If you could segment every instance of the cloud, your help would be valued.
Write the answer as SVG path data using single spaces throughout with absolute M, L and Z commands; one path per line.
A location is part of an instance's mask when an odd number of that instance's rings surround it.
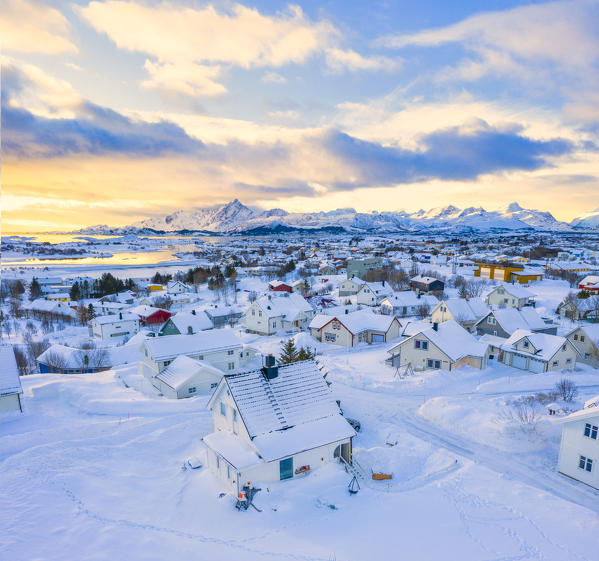
M 366 57 L 352 50 L 346 50 L 338 48 L 330 48 L 325 51 L 325 56 L 327 63 L 332 70 L 339 72 L 347 70 L 354 71 L 376 71 L 380 70 L 387 71 L 392 71 L 398 68 L 400 64 L 400 60 L 381 56 Z
M 451 128 L 434 132 L 420 139 L 421 150 L 407 150 L 362 140 L 333 130 L 324 140 L 324 146 L 334 156 L 341 159 L 347 166 L 354 169 L 354 179 L 335 184 L 334 189 L 353 189 L 361 187 L 422 182 L 434 179 L 455 180 L 476 180 L 480 175 L 517 170 L 531 171 L 551 166 L 550 158 L 573 152 L 574 146 L 570 141 L 559 139 L 540 141 L 525 137 L 515 130 L 500 130 L 481 122 L 477 128 Z
M 271 16 L 240 4 L 232 4 L 229 9 L 219 11 L 212 5 L 196 8 L 186 7 L 170 2 L 163 2 L 152 5 L 133 1 L 110 0 L 106 2 L 92 2 L 76 9 L 87 22 L 100 33 L 104 33 L 121 49 L 143 53 L 149 56 L 144 65 L 150 77 L 142 84 L 147 87 L 167 88 L 189 95 L 213 96 L 227 92 L 220 73 L 223 67 L 236 66 L 246 69 L 265 68 L 280 68 L 289 64 L 302 64 L 312 57 L 324 54 L 327 64 L 335 71 L 361 71 L 390 70 L 397 67 L 397 61 L 383 56 L 366 56 L 341 47 L 342 33 L 327 20 L 311 21 L 298 6 L 291 5 Z M 262 76 L 262 82 L 283 83 L 286 79 L 272 70 Z
M 459 43 L 468 50 L 477 54 L 477 59 L 464 61 L 455 70 L 454 76 L 459 79 L 475 80 L 485 75 L 513 75 L 516 71 L 521 77 L 531 73 L 531 68 L 547 63 L 557 65 L 562 69 L 583 76 L 585 72 L 594 71 L 593 67 L 599 56 L 599 5 L 593 0 L 578 0 L 567 2 L 554 2 L 517 7 L 509 10 L 480 13 L 449 26 L 406 34 L 397 34 L 384 37 L 377 41 L 376 45 L 399 49 L 410 46 L 425 47 L 436 47 L 450 43 Z
M 0 12 L 0 34 L 2 49 L 6 52 L 39 53 L 52 54 L 77 53 L 78 49 L 68 38 L 69 23 L 61 12 L 40 2 L 25 0 L 3 0 Z

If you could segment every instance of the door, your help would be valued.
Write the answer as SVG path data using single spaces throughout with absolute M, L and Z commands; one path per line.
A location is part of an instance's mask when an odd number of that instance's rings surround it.
M 531 372 L 540 373 L 544 372 L 544 365 L 543 361 L 538 360 L 534 359 L 530 359 L 530 364 L 529 368 Z
M 526 370 L 526 362 L 527 360 L 525 356 L 519 355 L 514 354 L 512 360 L 512 365 L 513 367 L 521 369 Z
M 291 457 L 280 461 L 280 479 L 282 480 L 294 477 L 293 476 L 293 457 Z
M 384 335 L 380 334 L 372 334 L 372 342 L 375 343 L 384 342 Z

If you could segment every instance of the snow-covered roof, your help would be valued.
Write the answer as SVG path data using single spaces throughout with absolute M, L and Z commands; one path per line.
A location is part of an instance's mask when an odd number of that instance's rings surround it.
M 214 306 L 209 308 L 205 308 L 204 312 L 210 316 L 208 317 L 222 317 L 234 315 L 239 315 L 243 313 L 242 309 L 236 305 L 226 305 L 224 306 Z
M 518 329 L 505 341 L 501 348 L 508 351 L 516 351 L 515 347 L 522 339 L 527 338 L 533 348 L 529 351 L 519 350 L 516 352 L 547 361 L 551 359 L 555 354 L 568 341 L 565 337 L 543 333 L 535 333 L 528 330 Z
M 524 308 L 521 310 L 511 308 L 502 308 L 496 309 L 491 312 L 499 324 L 507 333 L 511 334 L 519 329 L 523 329 L 533 331 L 546 329 L 548 326 L 534 308 Z M 478 322 L 486 321 L 486 316 Z
M 5 395 L 18 393 L 22 393 L 22 389 L 16 360 L 13 349 L 11 345 L 0 345 L 0 395 Z
M 479 341 L 471 334 L 455 321 L 451 320 L 438 324 L 436 331 L 430 323 L 429 327 L 416 333 L 389 349 L 389 353 L 395 352 L 400 346 L 405 344 L 418 335 L 423 335 L 450 358 L 455 361 L 466 356 L 470 356 L 481 357 L 485 355 L 488 345 Z
M 429 284 L 435 281 L 442 282 L 444 282 L 437 279 L 433 277 L 418 275 L 410 279 L 411 282 Z
M 218 382 L 224 373 L 205 361 L 201 361 L 182 355 L 178 357 L 161 372 L 155 377 L 175 390 L 177 390 L 193 377 L 201 371 L 207 376 Z
M 188 289 L 188 286 L 184 283 L 182 281 L 176 280 L 172 280 L 174 281 L 169 281 L 167 285 L 167 289 L 174 288 L 178 286 L 180 286 L 185 289 Z
M 193 332 L 208 330 L 213 328 L 213 323 L 203 310 L 194 314 L 190 312 L 179 312 L 168 319 L 174 324 L 181 334 L 188 334 L 189 330 L 188 328 L 191 327 Z
M 277 431 L 287 431 L 292 427 L 333 416 L 340 416 L 340 411 L 332 396 L 331 392 L 316 363 L 312 359 L 278 367 L 278 376 L 268 381 L 260 370 L 224 376 L 224 380 L 229 389 L 251 438 Z M 355 435 L 349 424 L 348 436 Z
M 503 344 L 505 343 L 507 339 L 499 336 L 488 334 L 484 334 L 479 338 L 479 342 L 481 342 L 498 348 Z
M 368 282 L 361 287 L 360 291 L 364 290 L 365 286 L 369 288 L 374 294 L 381 296 L 390 296 L 394 293 L 390 285 L 382 282 Z
M 320 329 L 330 322 L 335 320 L 339 322 L 347 328 L 353 335 L 366 331 L 377 331 L 386 333 L 389 329 L 396 318 L 388 315 L 376 314 L 369 310 L 360 310 L 342 315 L 334 316 L 322 314 L 318 314 L 311 322 L 309 326 L 312 329 Z
M 489 309 L 486 303 L 480 298 L 462 299 L 464 298 L 451 298 L 442 301 L 439 305 L 445 305 L 451 313 L 455 319 L 461 322 L 468 321 L 475 321 L 486 315 L 488 313 Z
M 215 330 L 205 331 L 191 335 L 185 334 L 148 338 L 144 340 L 145 345 L 154 360 L 162 360 L 176 357 L 182 355 L 200 354 L 228 349 L 237 349 L 242 348 L 242 343 L 232 330 L 228 329 Z
M 515 284 L 502 284 L 492 289 L 491 294 L 501 288 L 508 294 L 519 299 L 526 298 L 533 298 L 537 295 L 525 287 Z
M 129 313 L 120 314 L 114 314 L 102 316 L 98 316 L 94 318 L 91 322 L 96 324 L 103 325 L 115 323 L 119 323 L 125 321 L 139 321 L 139 316 Z
M 439 301 L 434 295 L 428 294 L 424 294 L 419 297 L 417 293 L 409 290 L 397 292 L 391 296 L 382 301 L 382 305 L 385 305 L 395 307 L 410 307 L 426 305 L 427 306 L 433 306 L 437 305 Z
M 286 293 L 282 296 L 271 294 L 257 298 L 256 303 L 267 317 L 282 317 L 287 320 L 291 321 L 299 314 L 303 312 L 313 311 L 312 307 L 299 293 Z
M 47 300 L 44 298 L 39 298 L 24 305 L 24 308 L 28 310 L 44 313 L 54 313 L 60 315 L 64 315 L 72 317 L 75 317 L 75 311 L 65 302 Z
M 152 306 L 144 305 L 139 305 L 129 309 L 129 313 L 136 314 L 142 318 L 146 318 L 150 316 L 159 311 L 164 311 L 164 310 Z

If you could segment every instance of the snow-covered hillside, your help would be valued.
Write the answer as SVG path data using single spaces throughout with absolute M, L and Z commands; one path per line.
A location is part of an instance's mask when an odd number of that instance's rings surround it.
M 264 210 L 246 206 L 236 199 L 229 203 L 193 210 L 181 210 L 165 216 L 146 219 L 123 228 L 95 227 L 84 230 L 88 233 L 120 233 L 149 229 L 161 231 L 201 230 L 222 233 L 251 231 L 256 229 L 293 228 L 308 229 L 341 228 L 349 232 L 389 232 L 412 231 L 428 228 L 448 230 L 488 230 L 496 228 L 515 230 L 522 229 L 566 230 L 570 228 L 568 224 L 558 221 L 548 212 L 523 208 L 515 202 L 494 211 L 488 211 L 481 207 L 460 209 L 452 205 L 409 213 L 404 211 L 360 213 L 351 208 L 312 213 L 290 213 L 282 209 Z
M 589 212 L 585 213 L 580 216 L 576 218 L 571 222 L 571 226 L 577 228 L 599 228 L 599 208 L 597 208 Z

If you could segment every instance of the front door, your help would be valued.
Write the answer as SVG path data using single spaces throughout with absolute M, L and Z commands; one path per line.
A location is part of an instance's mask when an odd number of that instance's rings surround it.
M 282 480 L 294 477 L 293 476 L 293 459 L 292 457 L 280 461 L 280 479 Z

